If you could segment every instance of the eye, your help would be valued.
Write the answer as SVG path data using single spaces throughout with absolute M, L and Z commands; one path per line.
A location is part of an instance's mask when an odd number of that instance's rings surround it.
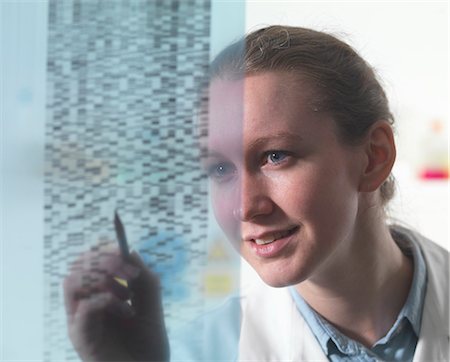
M 265 159 L 267 163 L 272 164 L 279 164 L 283 162 L 288 156 L 288 153 L 283 151 L 270 151 L 266 153 Z
M 232 177 L 235 172 L 235 168 L 233 164 L 225 162 L 221 163 L 214 164 L 207 168 L 207 173 L 210 178 L 219 182 L 227 180 L 227 178 Z

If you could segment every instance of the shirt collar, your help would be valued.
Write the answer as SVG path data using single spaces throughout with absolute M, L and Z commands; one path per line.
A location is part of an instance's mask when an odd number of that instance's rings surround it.
M 322 317 L 313 310 L 301 296 L 292 285 L 289 289 L 291 295 L 297 307 L 310 328 L 314 331 L 315 336 L 319 343 L 323 351 L 328 351 L 328 341 L 330 337 L 326 329 L 323 328 Z
M 344 336 L 328 322 L 310 307 L 308 303 L 304 300 L 294 287 L 289 287 L 290 292 L 300 312 L 313 332 L 323 351 L 327 351 L 328 355 L 330 352 L 330 348 L 337 348 L 341 353 L 352 356 L 358 353 L 358 343 Z M 331 341 L 335 343 L 328 343 Z

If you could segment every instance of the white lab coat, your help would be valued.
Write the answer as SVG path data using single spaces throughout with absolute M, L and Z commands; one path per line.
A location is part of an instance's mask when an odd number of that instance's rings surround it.
M 309 361 L 328 361 L 325 355 L 306 322 L 298 311 L 287 288 L 271 288 L 261 282 L 254 286 L 251 291 L 242 298 L 242 319 L 239 348 L 239 361 Z M 427 268 L 428 280 L 423 312 L 421 330 L 413 361 L 418 362 L 450 361 L 449 354 L 450 347 L 449 326 L 449 253 L 430 241 L 415 234 L 409 234 L 417 240 L 422 248 Z

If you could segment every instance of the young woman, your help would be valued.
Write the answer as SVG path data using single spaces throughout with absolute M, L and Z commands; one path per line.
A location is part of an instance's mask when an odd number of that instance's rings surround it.
M 188 357 L 193 360 L 208 359 L 266 361 L 354 360 L 363 361 L 445 361 L 449 359 L 448 253 L 413 231 L 387 224 L 384 209 L 393 194 L 393 182 L 390 174 L 396 155 L 392 126 L 393 120 L 385 94 L 369 65 L 348 45 L 327 34 L 303 28 L 272 26 L 249 34 L 246 39 L 225 49 L 213 63 L 209 96 L 208 155 L 204 164 L 211 180 L 211 195 L 217 220 L 230 240 L 263 280 L 238 301 L 242 319 L 236 331 L 222 329 L 209 343 L 223 343 L 228 332 L 236 334 L 238 350 L 220 355 L 196 357 L 194 352 Z M 83 360 L 167 360 L 169 355 L 156 278 L 145 268 L 135 254 L 127 263 L 114 251 L 108 253 L 84 255 L 65 283 L 70 337 Z M 129 280 L 133 294 L 133 309 L 125 302 L 131 293 L 112 279 L 114 275 Z M 89 274 L 96 284 L 95 292 L 84 289 L 81 280 Z M 86 261 L 95 257 L 105 273 L 95 273 Z

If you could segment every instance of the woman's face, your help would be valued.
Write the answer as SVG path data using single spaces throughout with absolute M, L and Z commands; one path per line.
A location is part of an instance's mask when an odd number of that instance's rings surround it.
M 267 284 L 274 286 L 282 286 L 296 284 L 333 265 L 338 258 L 331 257 L 348 248 L 355 232 L 359 198 L 358 188 L 362 165 L 361 149 L 344 145 L 338 140 L 334 123 L 330 116 L 320 112 L 314 112 L 311 102 L 311 90 L 299 80 L 293 80 L 292 75 L 280 73 L 262 73 L 236 81 L 217 79 L 212 82 L 210 90 L 210 116 L 207 159 L 205 165 L 211 181 L 211 192 L 215 215 L 219 223 L 233 244 Z

